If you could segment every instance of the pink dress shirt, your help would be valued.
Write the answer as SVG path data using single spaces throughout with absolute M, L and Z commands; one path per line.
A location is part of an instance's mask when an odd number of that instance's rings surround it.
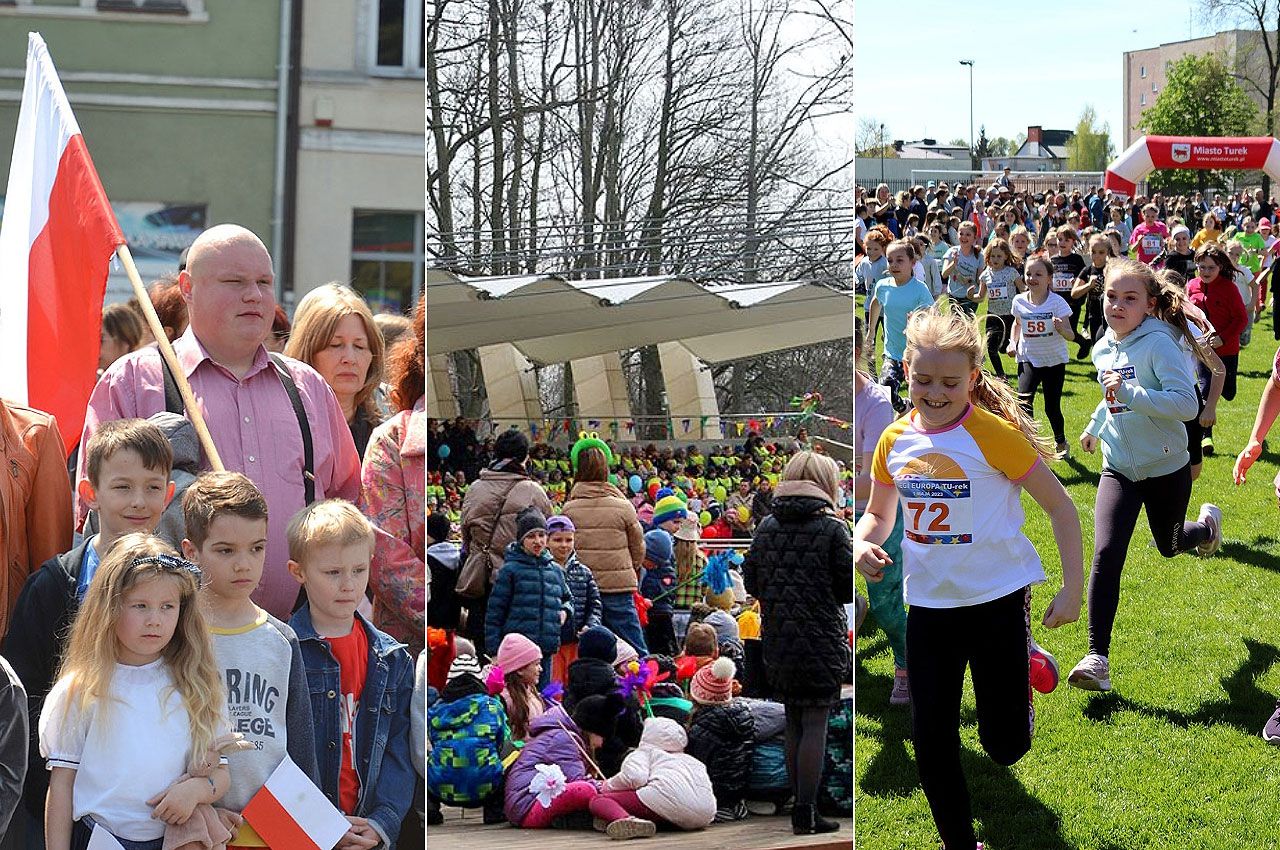
M 287 394 L 262 346 L 243 380 L 212 360 L 190 328 L 172 346 L 188 379 L 225 467 L 247 475 L 263 493 L 269 508 L 267 556 L 261 583 L 252 599 L 278 619 L 287 621 L 300 588 L 287 570 L 288 552 L 285 530 L 291 517 L 304 506 L 303 447 L 298 423 Z M 307 364 L 284 357 L 302 400 L 313 436 L 316 499 L 340 497 L 354 502 L 359 498 L 361 466 L 348 425 L 334 393 L 322 377 Z M 86 477 L 86 445 L 100 422 L 133 417 L 146 418 L 165 409 L 163 374 L 158 348 L 149 346 L 117 360 L 101 377 L 90 398 L 80 445 L 77 480 Z M 77 498 L 77 528 L 81 526 L 88 510 Z M 209 468 L 202 450 L 202 468 Z

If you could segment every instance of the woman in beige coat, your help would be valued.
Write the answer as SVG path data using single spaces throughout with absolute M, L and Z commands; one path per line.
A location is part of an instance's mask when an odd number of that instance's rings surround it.
M 576 459 L 575 482 L 562 512 L 576 526 L 575 545 L 577 558 L 589 568 L 599 588 L 603 611 L 602 624 L 643 655 L 647 649 L 634 601 L 645 553 L 643 532 L 634 507 L 617 487 L 608 481 L 609 470 L 608 459 L 603 450 L 593 446 L 581 449 Z

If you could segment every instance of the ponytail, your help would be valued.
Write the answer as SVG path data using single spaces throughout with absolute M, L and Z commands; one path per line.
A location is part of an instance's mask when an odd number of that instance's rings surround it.
M 980 370 L 971 395 L 971 400 L 974 405 L 1009 422 L 1019 429 L 1044 460 L 1056 460 L 1056 448 L 1052 441 L 1041 432 L 1039 422 L 1027 414 L 1014 390 L 1002 380 L 996 379 L 984 370 Z
M 1197 359 L 1213 371 L 1214 365 L 1205 349 L 1206 345 L 1199 340 L 1190 327 L 1190 322 L 1185 312 L 1186 296 L 1180 287 L 1175 282 L 1178 276 L 1170 270 L 1162 270 L 1155 275 L 1159 290 L 1155 297 L 1156 301 L 1154 315 L 1161 320 L 1173 326 L 1187 342 Z

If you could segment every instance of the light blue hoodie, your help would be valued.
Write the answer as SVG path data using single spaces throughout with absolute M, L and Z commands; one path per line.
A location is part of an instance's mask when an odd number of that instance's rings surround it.
M 1178 332 L 1173 326 L 1149 315 L 1133 332 L 1118 342 L 1110 329 L 1092 350 L 1091 358 L 1098 371 L 1099 382 L 1104 371 L 1119 371 L 1125 378 L 1111 401 L 1104 397 L 1094 412 L 1086 432 L 1099 438 L 1102 445 L 1104 467 L 1134 481 L 1171 474 L 1189 463 L 1186 432 L 1183 423 L 1197 415 L 1198 405 L 1193 379 L 1187 367 L 1185 351 L 1178 343 Z

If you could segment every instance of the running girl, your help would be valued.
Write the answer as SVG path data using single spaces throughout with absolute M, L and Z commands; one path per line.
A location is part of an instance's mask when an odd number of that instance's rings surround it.
M 927 286 L 936 300 L 944 290 L 945 285 L 941 275 L 941 267 L 939 262 L 932 254 L 929 240 L 920 233 L 912 238 L 918 259 L 913 269 L 913 274 Z
M 1102 444 L 1103 465 L 1095 506 L 1095 547 L 1088 592 L 1089 652 L 1070 673 L 1068 683 L 1083 689 L 1107 691 L 1111 688 L 1109 657 L 1113 623 L 1118 606 L 1121 572 L 1140 509 L 1144 507 L 1158 551 L 1167 558 L 1194 548 L 1203 556 L 1212 555 L 1220 547 L 1222 514 L 1216 505 L 1202 504 L 1197 522 L 1184 522 L 1192 484 L 1183 422 L 1196 415 L 1198 406 L 1192 378 L 1178 344 L 1179 338 L 1196 351 L 1200 350 L 1183 308 L 1183 295 L 1169 279 L 1170 272 L 1155 273 L 1150 267 L 1121 257 L 1108 264 L 1103 303 L 1108 330 L 1091 352 L 1104 396 L 1079 442 L 1091 454 Z
M 1000 354 L 1010 342 L 1013 318 L 1011 307 L 1014 296 L 1022 289 L 1022 279 L 1016 268 L 1011 265 L 1013 256 L 1009 243 L 1003 238 L 992 238 L 983 255 L 986 267 L 980 275 L 977 290 L 969 296 L 976 302 L 988 299 L 985 330 L 988 354 L 994 374 L 1001 379 L 1006 378 Z
M 135 532 L 119 539 L 99 567 L 73 626 L 58 679 L 48 696 L 40 722 L 40 745 L 51 771 L 46 817 L 47 845 L 50 850 L 86 849 L 95 824 L 140 850 L 161 850 L 166 824 L 185 824 L 198 805 L 218 801 L 230 784 L 228 769 L 207 758 L 226 725 L 221 678 L 197 598 L 199 569 L 182 559 L 161 539 Z
M 1132 232 L 1129 243 L 1131 249 L 1136 249 L 1136 256 L 1139 261 L 1148 264 L 1152 263 L 1162 252 L 1169 235 L 1168 227 L 1157 219 L 1158 209 L 1154 203 L 1148 203 L 1142 207 L 1142 221 Z
M 1021 277 L 1024 273 L 1026 260 L 1030 251 L 1031 239 L 1029 232 L 1024 226 L 1019 225 L 1011 231 L 1010 244 L 1013 257 L 1011 264 L 1018 272 Z
M 1078 334 L 1078 321 L 1083 300 L 1073 297 L 1072 290 L 1078 277 L 1085 266 L 1084 258 L 1074 250 L 1079 238 L 1077 231 L 1069 226 L 1062 226 L 1057 229 L 1058 254 L 1050 255 L 1054 270 L 1053 275 L 1053 291 L 1067 301 L 1071 308 L 1070 326 L 1074 334 Z M 1079 354 L 1082 359 L 1085 355 L 1083 349 Z
M 1227 370 L 1221 398 L 1229 401 L 1235 398 L 1241 335 L 1248 325 L 1246 308 L 1234 281 L 1238 269 L 1218 243 L 1210 243 L 1197 250 L 1195 262 L 1198 276 L 1188 281 L 1185 298 L 1205 313 L 1221 341 L 1214 349 Z M 1212 428 L 1205 428 L 1201 449 L 1206 456 L 1213 456 Z
M 899 390 L 905 378 L 903 367 L 903 353 L 905 346 L 904 333 L 910 313 L 931 306 L 933 299 L 926 286 L 911 275 L 916 253 L 914 247 L 908 240 L 895 240 L 887 249 L 890 277 L 882 280 L 875 287 L 869 314 L 868 329 L 873 329 L 883 314 L 885 327 L 884 360 L 879 382 L 889 388 L 896 410 L 905 407 L 905 402 L 899 398 Z
M 1027 260 L 1026 277 L 1028 291 L 1014 297 L 1011 307 L 1014 323 L 1012 336 L 1007 353 L 1017 359 L 1018 397 L 1026 416 L 1032 417 L 1036 390 L 1043 385 L 1046 412 L 1055 442 L 1055 457 L 1063 460 L 1069 453 L 1061 401 L 1068 359 L 1067 342 L 1075 338 L 1068 321 L 1071 310 L 1065 299 L 1050 290 L 1052 263 L 1042 255 Z
M 1116 256 L 1111 239 L 1103 233 L 1097 233 L 1090 237 L 1088 243 L 1090 263 L 1081 270 L 1071 292 L 1072 297 L 1083 301 L 1085 306 L 1085 326 L 1079 344 L 1080 352 L 1082 356 L 1088 352 L 1090 348 L 1101 336 L 1105 323 L 1102 313 L 1101 295 L 1103 290 L 1103 279 L 1107 262 L 1111 258 Z
M 967 221 L 960 224 L 958 230 L 958 245 L 949 249 L 943 261 L 942 274 L 947 281 L 947 294 L 964 310 L 971 316 L 976 313 L 977 305 L 971 298 L 970 290 L 977 285 L 984 263 L 982 255 L 976 246 L 977 228 L 973 222 Z
M 1031 686 L 1046 693 L 1056 685 L 1056 663 L 1030 639 L 1030 585 L 1046 580 L 1037 550 L 1023 533 L 1022 488 L 1050 515 L 1065 582 L 1044 613 L 1043 624 L 1052 629 L 1078 619 L 1082 592 L 1081 535 L 1076 507 L 1043 460 L 1051 456 L 1050 447 L 1018 405 L 1010 388 L 982 372 L 983 344 L 978 325 L 956 310 L 945 314 L 934 308 L 913 316 L 908 329 L 906 359 L 915 411 L 893 423 L 880 438 L 874 458 L 872 490 L 867 510 L 855 528 L 855 563 L 868 582 L 880 581 L 891 560 L 880 545 L 891 533 L 900 500 L 905 524 L 903 562 L 913 735 L 922 785 L 945 848 L 971 850 L 977 842 L 960 757 L 959 723 L 964 669 L 972 667 L 980 741 L 998 764 L 1010 766 L 1030 750 L 1034 720 Z

